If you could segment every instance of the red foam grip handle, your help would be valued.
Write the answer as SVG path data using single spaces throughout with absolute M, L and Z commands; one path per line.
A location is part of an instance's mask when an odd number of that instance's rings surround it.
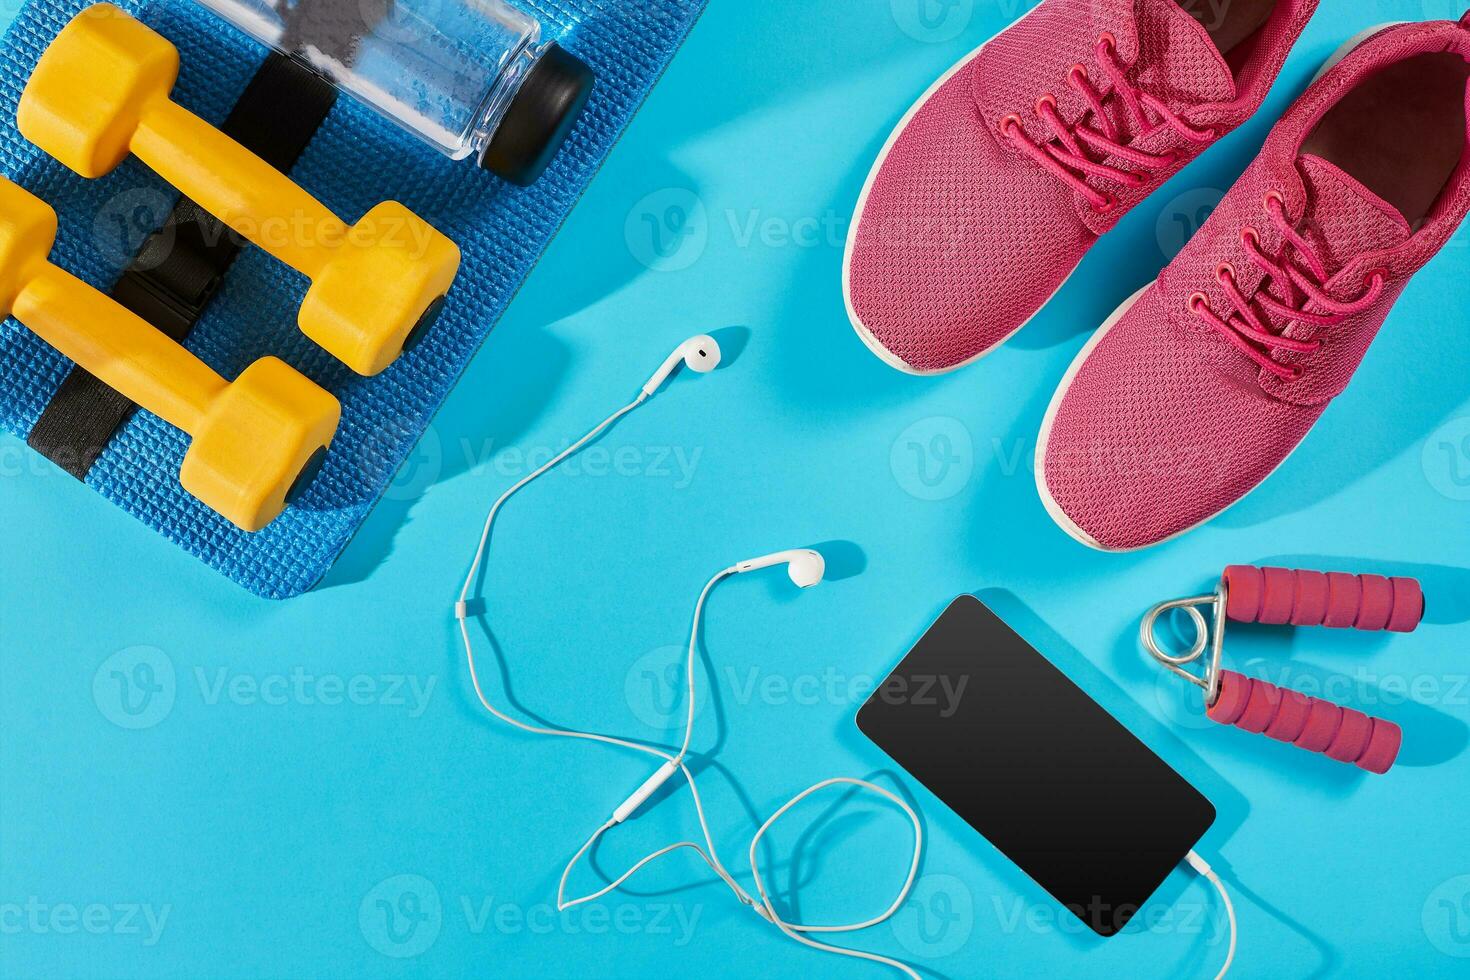
M 1207 711 L 1211 720 L 1277 739 L 1377 774 L 1386 773 L 1394 763 L 1402 743 L 1402 732 L 1397 724 L 1230 671 L 1221 671 L 1218 698 Z
M 1424 617 L 1425 601 L 1420 583 L 1411 578 L 1348 574 L 1234 565 L 1225 569 L 1223 580 L 1228 592 L 1227 617 L 1236 622 L 1353 628 L 1368 631 L 1412 632 Z

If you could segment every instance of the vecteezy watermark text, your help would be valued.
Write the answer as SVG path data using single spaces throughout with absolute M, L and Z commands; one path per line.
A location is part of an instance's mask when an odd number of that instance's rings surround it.
M 154 947 L 161 939 L 173 907 L 167 904 L 157 907 L 148 903 L 92 903 L 48 902 L 32 895 L 23 902 L 0 902 L 0 935 L 73 935 L 112 936 L 140 940 L 144 947 Z
M 121 650 L 102 662 L 92 677 L 92 695 L 101 715 L 120 727 L 136 731 L 151 728 L 163 722 L 191 689 L 206 707 L 324 708 L 365 707 L 404 712 L 411 720 L 423 717 L 438 686 L 438 676 L 390 673 L 345 675 L 329 672 L 317 672 L 300 665 L 282 671 L 254 673 L 223 666 L 196 665 L 186 673 L 176 670 L 174 659 L 158 647 L 140 646 Z
M 870 699 L 892 706 L 910 706 L 948 720 L 959 710 L 970 681 L 969 675 L 891 675 L 885 679 L 864 673 L 850 674 L 832 665 L 815 671 L 787 672 L 756 666 L 724 666 L 713 676 L 722 695 L 741 707 L 751 705 L 811 707 L 821 705 L 850 709 Z M 624 680 L 625 699 L 634 716 L 650 728 L 661 732 L 684 724 L 687 719 L 685 665 L 688 650 L 679 646 L 658 647 L 633 662 Z M 703 711 L 710 698 L 696 700 L 696 718 Z
M 681 949 L 692 942 L 705 906 L 657 900 L 583 903 L 559 912 L 551 903 L 522 904 L 487 895 L 459 894 L 456 900 L 445 901 L 435 883 L 419 875 L 403 874 L 390 877 L 371 887 L 358 906 L 358 927 L 369 946 L 386 957 L 404 959 L 420 956 L 433 946 L 445 928 L 460 928 L 471 937 L 492 933 L 500 935 L 640 935 L 660 938 Z
M 335 706 L 346 705 L 406 708 L 408 717 L 416 719 L 424 714 L 437 684 L 438 677 L 396 674 L 368 675 L 316 674 L 298 666 L 285 673 L 257 675 L 234 671 L 227 667 L 214 668 L 194 667 L 193 675 L 203 702 L 211 706 L 227 703 L 239 706 Z

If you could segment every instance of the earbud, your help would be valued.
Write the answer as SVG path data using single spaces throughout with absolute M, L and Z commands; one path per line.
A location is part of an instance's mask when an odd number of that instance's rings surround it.
M 760 558 L 753 559 L 738 563 L 734 568 L 735 573 L 740 574 L 784 564 L 788 565 L 788 573 L 793 583 L 802 589 L 814 587 L 823 580 L 825 573 L 825 560 L 821 554 L 812 550 L 800 549 L 780 552 Z
M 700 335 L 689 339 L 679 346 L 664 362 L 642 389 L 645 396 L 652 397 L 672 375 L 681 362 L 690 369 L 698 373 L 708 373 L 717 368 L 721 360 L 721 353 L 718 343 L 709 335 Z

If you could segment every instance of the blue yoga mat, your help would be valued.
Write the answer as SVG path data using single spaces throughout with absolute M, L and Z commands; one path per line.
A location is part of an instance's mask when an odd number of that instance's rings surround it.
M 462 273 L 442 317 L 421 345 L 375 379 L 359 378 L 299 334 L 295 317 L 306 288 L 306 279 L 253 247 L 240 254 L 216 300 L 187 341 L 188 347 L 228 379 L 265 354 L 281 357 L 338 396 L 344 416 L 323 472 L 303 499 L 265 530 L 246 535 L 182 491 L 177 478 L 188 437 L 145 412 L 136 412 L 111 442 L 86 481 L 94 490 L 244 587 L 269 599 L 295 596 L 319 582 L 359 528 L 702 11 L 706 0 L 518 0 L 598 74 L 597 87 L 583 119 L 547 174 L 532 189 L 513 188 L 466 161 L 454 163 L 348 99 L 341 99 L 291 175 L 324 203 L 350 221 L 386 199 L 400 200 L 455 240 L 465 253 Z M 4 39 L 0 94 L 0 170 L 56 207 L 61 227 L 53 261 L 106 291 L 114 283 L 144 238 L 170 212 L 178 195 L 134 159 L 101 181 L 77 177 L 21 138 L 13 122 L 20 93 L 42 51 L 86 2 L 27 2 Z M 176 43 L 184 61 L 175 99 L 213 123 L 221 123 L 267 52 L 190 0 L 119 0 L 118 4 Z M 0 327 L 0 427 L 26 438 L 71 364 L 11 319 Z

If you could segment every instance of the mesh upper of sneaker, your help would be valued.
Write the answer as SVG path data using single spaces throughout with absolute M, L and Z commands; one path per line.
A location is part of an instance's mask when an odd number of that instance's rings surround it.
M 1429 220 L 1413 234 L 1401 215 L 1339 168 L 1297 151 L 1314 122 L 1355 81 L 1384 64 L 1423 50 L 1459 43 L 1470 58 L 1470 32 L 1443 23 L 1395 28 L 1360 47 L 1289 110 L 1256 159 L 1203 227 L 1135 305 L 1094 346 L 1056 407 L 1042 466 L 1047 492 L 1071 521 L 1102 546 L 1116 549 L 1142 547 L 1184 531 L 1225 509 L 1264 480 L 1303 438 L 1330 401 L 1345 388 L 1409 278 L 1447 241 L 1470 208 L 1470 154 Z M 1268 194 L 1279 194 L 1293 227 L 1328 274 L 1323 290 L 1338 301 L 1362 296 L 1375 276 L 1385 281 L 1380 296 L 1329 326 L 1263 314 L 1259 293 L 1321 313 L 1300 291 L 1285 287 L 1251 258 L 1241 233 L 1258 234 L 1259 250 L 1275 261 L 1310 273 L 1310 263 L 1268 218 Z M 1268 326 L 1294 340 L 1320 340 L 1321 348 L 1308 354 L 1272 349 L 1269 356 L 1300 371 L 1300 379 L 1287 380 L 1263 368 L 1189 308 L 1196 293 L 1220 318 L 1237 311 L 1220 277 L 1225 268 Z
M 873 180 L 853 236 L 849 273 L 849 301 L 857 320 L 884 348 L 917 371 L 948 369 L 983 353 L 1022 325 L 1045 303 L 1103 232 L 1202 149 L 1150 117 L 1150 129 L 1140 132 L 1099 62 L 1095 46 L 1106 34 L 1132 85 L 1178 113 L 1191 113 L 1222 134 L 1254 112 L 1317 0 L 1281 0 L 1285 12 L 1264 30 L 1240 88 L 1202 27 L 1172 0 L 1048 0 L 988 45 L 925 101 L 897 137 Z M 1130 147 L 1150 154 L 1177 153 L 1177 162 L 1149 173 L 1139 188 L 1090 177 L 1119 204 L 1101 215 L 1084 196 L 1019 152 L 1001 134 L 1002 120 L 1014 115 L 1028 138 L 1041 145 L 1055 136 L 1036 110 L 1037 99 L 1051 95 L 1066 122 L 1102 129 L 1083 93 L 1067 79 L 1077 65 L 1102 97 L 1110 120 Z M 1097 162 L 1139 170 L 1114 156 L 1096 155 Z

